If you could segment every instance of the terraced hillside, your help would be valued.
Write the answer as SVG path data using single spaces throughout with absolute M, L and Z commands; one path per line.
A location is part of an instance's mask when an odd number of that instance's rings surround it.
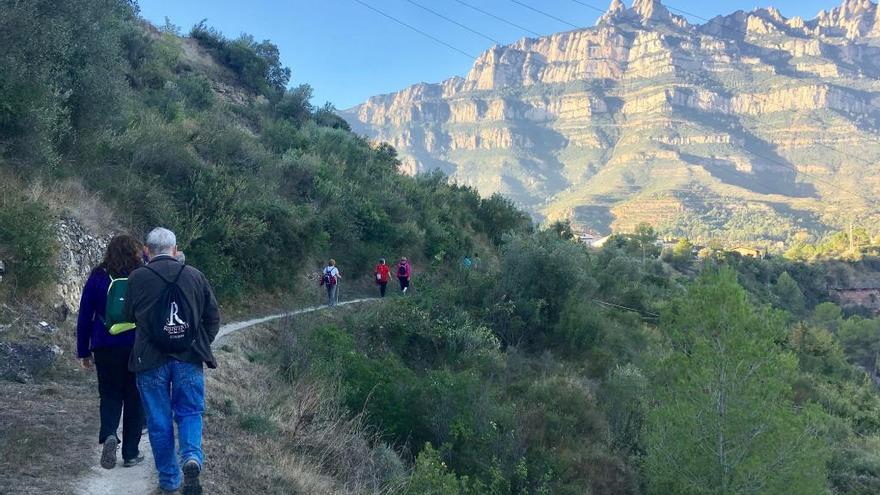
M 869 226 L 879 215 L 874 199 L 880 190 L 878 125 L 880 94 L 880 9 L 869 0 L 850 0 L 810 21 L 784 17 L 774 8 L 740 11 L 696 25 L 672 13 L 657 0 L 636 0 L 631 9 L 614 0 L 596 26 L 537 38 L 524 38 L 507 46 L 494 46 L 478 56 L 466 78 L 455 77 L 436 84 L 418 84 L 392 94 L 376 96 L 342 114 L 356 131 L 392 144 L 400 151 L 409 172 L 441 168 L 457 182 L 476 186 L 483 194 L 502 192 L 543 220 L 570 219 L 578 226 L 604 232 L 626 229 L 646 220 L 665 232 L 731 244 L 745 242 L 779 247 L 794 237 L 817 236 L 853 222 Z

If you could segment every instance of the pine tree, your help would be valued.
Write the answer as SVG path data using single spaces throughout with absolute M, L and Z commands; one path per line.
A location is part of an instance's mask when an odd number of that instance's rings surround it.
M 773 293 L 777 298 L 779 307 L 788 311 L 795 315 L 801 315 L 805 310 L 805 300 L 804 295 L 796 281 L 790 276 L 788 272 L 782 272 L 773 288 Z
M 784 333 L 783 318 L 771 310 L 753 308 L 744 289 L 737 284 L 734 272 L 726 270 L 702 277 L 685 297 L 675 302 L 663 326 L 671 342 L 671 350 L 655 363 L 654 407 L 649 413 L 646 465 L 650 493 L 663 494 L 825 494 L 825 451 L 815 433 L 820 415 L 812 406 L 798 410 L 792 399 L 791 383 L 797 372 L 796 357 L 777 346 Z

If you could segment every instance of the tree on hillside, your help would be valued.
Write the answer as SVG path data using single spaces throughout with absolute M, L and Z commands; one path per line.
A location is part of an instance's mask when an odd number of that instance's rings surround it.
M 671 250 L 668 261 L 676 267 L 676 268 L 681 269 L 687 268 L 693 260 L 693 253 L 694 245 L 686 238 L 680 238 Z
M 878 366 L 880 362 L 880 319 L 865 319 L 858 317 L 853 317 L 841 324 L 838 335 L 850 362 L 863 368 L 873 376 L 877 376 Z
M 753 308 L 744 289 L 738 285 L 734 271 L 725 270 L 704 276 L 693 285 L 686 296 L 673 303 L 662 325 L 672 344 L 669 352 L 655 363 L 655 407 L 650 411 L 645 468 L 651 494 L 825 494 L 826 453 L 815 432 L 819 413 L 809 406 L 799 410 L 793 402 L 791 384 L 797 373 L 797 358 L 776 345 L 784 336 L 783 318 L 771 310 Z
M 532 227 L 530 218 L 524 213 L 516 209 L 512 201 L 496 192 L 491 196 L 480 201 L 478 213 L 479 220 L 491 241 L 497 245 L 501 243 L 503 235 L 512 231 L 529 231 Z
M 549 230 L 556 233 L 561 239 L 568 240 L 573 240 L 575 236 L 570 220 L 558 220 L 549 225 Z
M 773 288 L 773 292 L 777 299 L 779 307 L 788 311 L 795 315 L 801 315 L 805 309 L 805 300 L 804 295 L 796 281 L 791 276 L 788 272 L 782 272 Z
M 654 228 L 650 225 L 644 222 L 637 225 L 631 237 L 635 242 L 639 248 L 643 263 L 647 255 L 654 257 L 658 254 L 655 243 L 657 239 L 657 234 Z

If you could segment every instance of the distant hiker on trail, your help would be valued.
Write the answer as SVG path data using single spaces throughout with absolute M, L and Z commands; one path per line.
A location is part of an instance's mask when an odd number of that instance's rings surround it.
M 397 267 L 397 276 L 399 281 L 400 287 L 401 292 L 405 294 L 410 286 L 410 282 L 412 271 L 411 266 L 406 257 L 402 257 Z
M 320 285 L 326 287 L 328 298 L 328 305 L 335 306 L 338 302 L 338 282 L 342 277 L 337 267 L 334 259 L 330 259 L 327 266 L 323 270 Z
M 466 270 L 470 270 L 473 265 L 473 261 L 471 257 L 467 255 L 463 258 L 462 262 L 463 268 Z
M 117 460 L 117 449 L 120 442 L 117 433 L 122 415 L 122 449 L 123 465 L 130 468 L 144 459 L 139 450 L 144 418 L 140 397 L 135 381 L 135 375 L 128 370 L 128 363 L 135 340 L 133 325 L 124 321 L 124 300 L 128 275 L 141 266 L 141 244 L 129 235 L 120 235 L 111 239 L 102 262 L 93 269 L 83 289 L 77 324 L 77 354 L 84 369 L 96 368 L 100 401 L 100 426 L 98 440 L 102 445 L 101 466 L 107 469 L 115 467 Z
M 220 315 L 215 297 L 208 281 L 200 271 L 174 259 L 178 252 L 174 233 L 164 228 L 156 228 L 146 237 L 150 263 L 130 274 L 124 313 L 137 324 L 136 338 L 128 368 L 136 373 L 138 385 L 147 416 L 148 430 L 161 490 L 174 493 L 181 485 L 181 467 L 183 475 L 183 495 L 202 494 L 199 477 L 204 461 L 202 446 L 202 414 L 205 408 L 204 363 L 210 368 L 217 368 L 210 346 L 219 331 Z M 177 425 L 177 450 L 172 419 Z
M 380 292 L 380 296 L 384 298 L 386 294 L 387 285 L 390 279 L 390 270 L 384 258 L 381 258 L 376 266 L 374 270 L 374 275 L 376 283 L 379 287 Z

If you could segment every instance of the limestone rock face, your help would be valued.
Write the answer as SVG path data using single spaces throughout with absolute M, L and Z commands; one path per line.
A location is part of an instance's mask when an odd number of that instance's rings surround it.
M 92 269 L 102 260 L 106 246 L 109 242 L 111 236 L 90 231 L 73 217 L 62 217 L 56 227 L 56 239 L 60 249 L 58 257 L 56 279 L 56 293 L 65 313 L 77 313 L 83 287 Z
M 844 0 L 842 5 L 828 11 L 821 11 L 818 15 L 816 21 L 819 27 L 819 32 L 831 35 L 842 35 L 852 39 L 865 35 L 871 32 L 874 26 L 877 13 L 876 5 L 869 0 Z
M 610 24 L 619 21 L 625 17 L 627 10 L 625 4 L 620 0 L 612 0 L 607 11 L 597 21 L 597 25 Z
M 670 12 L 661 4 L 660 0 L 635 0 L 633 3 L 632 9 L 639 17 L 642 21 L 661 20 L 666 20 L 670 19 Z
M 542 220 L 570 219 L 577 225 L 603 232 L 628 226 L 641 219 L 660 222 L 659 228 L 697 238 L 730 238 L 732 243 L 760 237 L 786 242 L 793 232 L 807 230 L 819 233 L 842 224 L 841 211 L 873 218 L 877 214 L 861 196 L 875 197 L 880 189 L 880 138 L 880 10 L 871 0 L 848 0 L 811 20 L 789 19 L 774 7 L 720 16 L 702 25 L 692 25 L 672 13 L 658 0 L 635 0 L 629 9 L 621 0 L 613 0 L 595 27 L 520 40 L 482 52 L 466 75 L 434 84 L 418 84 L 392 94 L 378 96 L 342 113 L 356 131 L 399 148 L 405 172 L 414 173 L 440 168 L 459 183 L 475 186 L 484 194 L 503 192 Z M 657 213 L 664 204 L 671 208 L 669 215 Z

